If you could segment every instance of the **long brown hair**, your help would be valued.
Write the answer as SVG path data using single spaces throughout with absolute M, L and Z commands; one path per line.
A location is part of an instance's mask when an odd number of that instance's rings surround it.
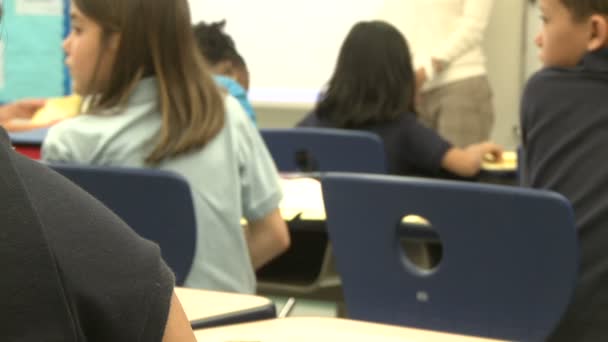
M 177 156 L 203 147 L 222 129 L 225 120 L 223 99 L 197 47 L 192 30 L 188 2 L 183 0 L 73 0 L 78 9 L 86 16 L 101 26 L 103 31 L 101 52 L 112 34 L 119 33 L 120 39 L 108 83 L 91 100 L 88 110 L 92 113 L 124 106 L 137 83 L 144 77 L 156 76 L 158 84 L 160 110 L 162 114 L 162 126 L 158 142 L 154 149 L 146 159 L 146 163 L 156 164 L 165 159 Z

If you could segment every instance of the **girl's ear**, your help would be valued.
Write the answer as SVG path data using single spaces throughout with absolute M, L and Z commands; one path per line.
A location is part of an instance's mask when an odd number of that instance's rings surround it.
M 591 16 L 589 20 L 591 27 L 591 36 L 589 41 L 586 48 L 590 51 L 594 51 L 604 47 L 608 44 L 608 19 L 601 15 L 596 15 Z

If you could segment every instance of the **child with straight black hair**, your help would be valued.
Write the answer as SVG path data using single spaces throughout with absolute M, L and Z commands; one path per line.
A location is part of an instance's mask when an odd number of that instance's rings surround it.
M 419 123 L 414 107 L 415 79 L 409 48 L 403 35 L 394 27 L 388 23 L 380 21 L 359 22 L 353 27 L 342 45 L 334 72 L 315 109 L 298 126 L 324 127 L 363 130 L 377 133 L 383 140 L 390 173 L 401 175 L 441 176 L 442 170 L 463 177 L 470 177 L 478 174 L 484 156 L 490 155 L 497 160 L 501 155 L 501 148 L 493 143 L 485 142 L 461 148 L 455 147 L 432 130 Z

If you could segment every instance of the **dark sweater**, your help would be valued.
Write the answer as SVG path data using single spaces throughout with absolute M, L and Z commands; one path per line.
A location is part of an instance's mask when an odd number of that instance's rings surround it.
M 395 121 L 365 125 L 356 129 L 375 133 L 380 136 L 383 141 L 389 173 L 397 175 L 412 175 L 436 177 L 449 175 L 441 170 L 441 163 L 444 156 L 451 144 L 442 138 L 437 133 L 421 124 L 413 113 L 404 113 Z M 298 125 L 302 127 L 313 127 L 336 128 L 331 122 L 320 118 L 313 112 L 306 116 Z
M 2 276 L 0 283 L 0 341 L 161 341 L 168 314 L 173 287 L 173 276 L 161 258 L 158 246 L 141 238 L 112 213 L 92 197 L 59 175 L 40 164 L 19 155 L 11 149 L 6 133 L 0 127 L 0 272 Z
M 569 308 L 550 341 L 603 341 L 608 339 L 608 161 L 606 149 L 608 145 L 608 48 L 585 56 L 579 66 L 570 69 L 552 68 L 542 70 L 529 81 L 524 94 L 521 113 L 521 121 L 523 133 L 523 184 L 533 187 L 553 190 L 562 194 L 570 200 L 574 208 L 580 244 L 580 272 L 577 288 Z

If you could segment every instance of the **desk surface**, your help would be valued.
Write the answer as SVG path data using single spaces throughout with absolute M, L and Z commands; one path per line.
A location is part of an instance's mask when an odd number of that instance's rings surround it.
M 283 198 L 280 204 L 281 214 L 285 220 L 290 221 L 298 215 L 305 220 L 325 220 L 325 213 L 321 182 L 313 178 L 281 178 L 281 185 L 283 193 Z
M 290 318 L 277 319 L 199 330 L 195 332 L 198 341 L 215 342 L 240 341 L 273 342 L 320 342 L 325 341 L 366 342 L 370 341 L 381 342 L 406 342 L 410 341 L 441 342 L 487 342 L 496 340 L 436 332 L 424 330 L 341 319 L 331 318 L 296 317 Z
M 284 197 L 280 204 L 281 214 L 285 220 L 290 221 L 298 215 L 300 215 L 300 219 L 305 220 L 313 220 L 324 221 L 326 217 L 323 198 L 321 182 L 313 178 L 281 178 L 281 184 Z M 425 226 L 429 225 L 428 221 L 421 217 L 416 215 L 409 215 L 403 218 L 403 223 Z
M 181 303 L 186 315 L 190 321 L 198 320 L 239 311 L 252 309 L 260 307 L 265 307 L 272 303 L 268 298 L 258 296 L 230 293 L 219 292 L 195 289 L 179 288 L 175 288 L 175 292 Z

